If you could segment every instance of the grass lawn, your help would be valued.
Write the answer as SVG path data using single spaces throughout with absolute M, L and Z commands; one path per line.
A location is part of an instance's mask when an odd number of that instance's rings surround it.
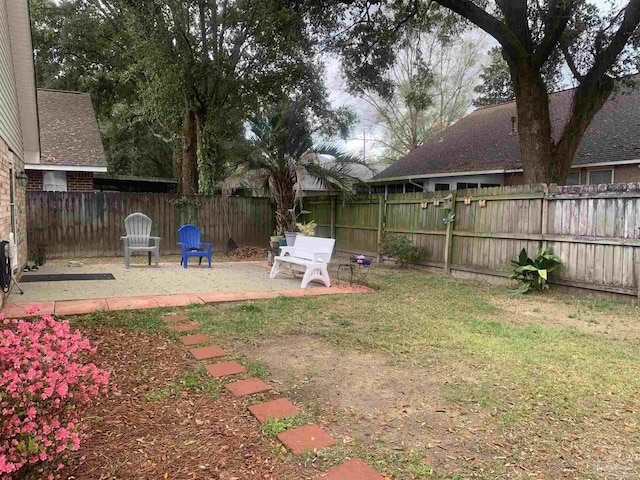
M 326 422 L 328 430 L 341 439 L 339 446 L 304 460 L 324 468 L 356 455 L 386 475 L 396 479 L 427 478 L 572 478 L 599 479 L 640 477 L 640 377 L 639 372 L 640 312 L 636 306 L 564 295 L 557 293 L 512 297 L 503 290 L 429 273 L 373 266 L 369 278 L 377 291 L 362 295 L 280 298 L 268 301 L 207 306 L 195 305 L 182 309 L 201 329 L 242 361 L 251 359 L 251 369 L 280 384 L 284 393 L 308 406 L 304 420 L 311 418 Z M 112 313 L 83 318 L 85 322 L 107 322 L 170 335 L 161 324 L 158 311 Z

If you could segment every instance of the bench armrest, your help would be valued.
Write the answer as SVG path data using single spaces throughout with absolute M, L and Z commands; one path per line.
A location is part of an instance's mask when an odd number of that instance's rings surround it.
M 150 240 L 153 240 L 154 246 L 158 246 L 160 242 L 161 237 L 153 236 L 149 236 Z
M 330 261 L 331 255 L 330 253 L 322 252 L 313 252 L 313 260 L 314 262 L 318 262 L 329 263 Z
M 291 255 L 293 254 L 294 247 L 292 246 L 282 246 L 284 247 L 280 247 L 280 256 Z

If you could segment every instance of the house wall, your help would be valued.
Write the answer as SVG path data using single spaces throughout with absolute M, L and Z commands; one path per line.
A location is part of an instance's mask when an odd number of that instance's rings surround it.
M 616 166 L 614 172 L 614 182 L 619 183 L 640 182 L 640 165 L 636 164 L 631 164 L 629 165 L 624 165 Z
M 13 60 L 9 38 L 9 23 L 7 5 L 5 1 L 0 1 L 0 136 L 5 146 L 5 151 L 7 146 L 20 157 L 23 158 L 23 138 L 19 114 L 18 101 Z
M 93 172 L 66 172 L 67 187 L 67 191 L 84 192 L 94 191 Z M 27 191 L 43 191 L 44 185 L 43 176 L 44 178 L 44 171 L 40 170 L 28 170 L 29 181 L 27 187 Z
M 455 190 L 458 183 L 475 183 L 479 186 L 482 184 L 486 184 L 503 185 L 505 180 L 505 174 L 486 174 L 484 175 L 475 175 L 455 176 L 431 178 L 424 180 L 424 184 L 428 191 L 435 191 L 435 184 L 449 183 L 451 190 Z
M 11 167 L 9 159 L 9 151 L 7 142 L 0 136 L 0 240 L 9 240 L 9 235 L 13 230 L 11 211 L 10 185 L 11 177 L 10 173 Z M 18 275 L 22 266 L 26 263 L 27 257 L 27 237 L 25 188 L 20 187 L 16 183 L 15 202 L 15 210 L 17 231 L 16 238 L 18 245 Z M 14 154 L 13 157 L 17 173 L 23 171 L 24 167 L 24 163 L 21 158 Z M 6 295 L 0 291 L 0 306 L 4 303 Z
M 75 191 L 79 192 L 84 191 L 94 191 L 93 177 L 93 173 L 89 172 L 67 172 L 67 191 Z
M 43 191 L 43 171 L 37 170 L 28 170 L 27 173 L 29 179 L 27 185 L 27 191 Z

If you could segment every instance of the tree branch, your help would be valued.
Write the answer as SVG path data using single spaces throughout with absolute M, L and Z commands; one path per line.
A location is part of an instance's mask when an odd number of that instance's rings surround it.
M 547 61 L 560 40 L 561 36 L 566 28 L 571 16 L 571 11 L 575 6 L 575 0 L 569 0 L 565 2 L 560 2 L 556 0 L 549 1 L 547 20 L 545 27 L 544 36 L 535 51 L 534 60 L 534 64 L 539 68 Z
M 438 4 L 449 9 L 470 21 L 496 39 L 504 49 L 508 51 L 510 55 L 515 56 L 518 44 L 517 41 L 502 22 L 476 5 L 470 0 L 433 0 Z

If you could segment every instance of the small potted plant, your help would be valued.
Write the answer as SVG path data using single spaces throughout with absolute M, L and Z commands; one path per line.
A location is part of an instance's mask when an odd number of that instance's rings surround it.
M 317 224 L 313 220 L 307 223 L 297 223 L 296 225 L 298 233 L 305 236 L 315 236 Z
M 298 227 L 299 223 L 297 222 L 299 215 L 306 215 L 312 212 L 305 210 L 301 210 L 297 215 L 295 212 L 296 209 L 294 205 L 294 208 L 290 209 L 289 212 L 291 220 L 290 229 L 284 232 L 285 237 L 287 246 L 293 246 L 295 243 L 295 238 L 298 232 Z

